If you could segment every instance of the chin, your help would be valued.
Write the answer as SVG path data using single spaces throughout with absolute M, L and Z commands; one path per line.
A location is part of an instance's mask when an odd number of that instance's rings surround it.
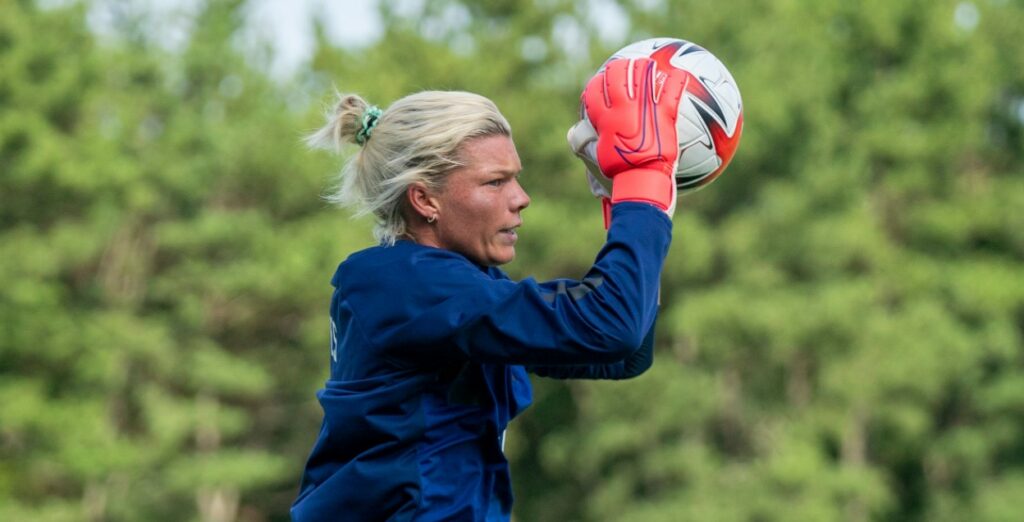
M 495 255 L 491 256 L 488 263 L 485 263 L 489 266 L 498 266 L 509 263 L 514 259 L 515 255 L 515 250 L 511 248 L 506 251 L 500 252 Z

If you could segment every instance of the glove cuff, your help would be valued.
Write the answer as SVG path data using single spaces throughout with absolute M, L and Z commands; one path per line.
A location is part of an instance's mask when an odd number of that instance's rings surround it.
M 615 204 L 624 201 L 636 201 L 650 203 L 667 212 L 672 204 L 675 188 L 673 176 L 656 169 L 634 169 L 617 174 L 613 179 L 611 203 Z

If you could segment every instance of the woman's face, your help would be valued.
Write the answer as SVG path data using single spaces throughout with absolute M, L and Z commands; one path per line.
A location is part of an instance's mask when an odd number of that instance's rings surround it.
M 520 212 L 530 204 L 530 199 L 518 182 L 518 176 L 522 166 L 511 137 L 495 135 L 469 140 L 462 145 L 460 157 L 464 165 L 448 174 L 442 193 L 436 196 L 438 207 L 437 219 L 433 224 L 436 234 L 437 246 L 459 252 L 478 264 L 486 266 L 495 266 L 510 262 L 515 256 L 516 230 L 522 223 Z

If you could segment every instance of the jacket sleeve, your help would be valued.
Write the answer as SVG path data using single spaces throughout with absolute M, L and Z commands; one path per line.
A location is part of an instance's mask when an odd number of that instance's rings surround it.
M 454 350 L 477 362 L 536 366 L 622 363 L 638 349 L 655 320 L 660 272 L 670 244 L 672 223 L 662 211 L 643 203 L 620 203 L 615 206 L 608 236 L 592 267 L 581 281 L 560 280 L 544 283 L 528 279 L 519 282 L 494 278 L 460 256 L 449 251 L 434 248 L 414 265 L 424 269 L 414 277 L 429 286 L 430 294 L 409 320 L 397 325 L 384 325 L 375 332 L 376 341 L 401 348 L 403 357 L 435 359 L 453 354 L 436 352 Z
M 653 348 L 656 324 L 652 324 L 640 347 L 624 360 L 620 362 L 600 365 L 569 365 L 527 366 L 525 370 L 538 376 L 556 379 L 625 380 L 639 376 L 653 365 Z

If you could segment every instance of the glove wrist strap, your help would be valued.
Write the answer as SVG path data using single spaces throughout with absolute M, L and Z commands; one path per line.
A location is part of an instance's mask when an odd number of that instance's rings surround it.
M 611 204 L 627 201 L 637 201 L 651 203 L 664 211 L 668 209 L 672 202 L 673 192 L 675 190 L 673 177 L 659 170 L 651 169 L 634 169 L 616 174 L 613 180 Z
M 602 210 L 604 221 L 604 226 L 605 230 L 610 230 L 611 218 L 612 202 L 610 198 L 606 197 L 601 197 L 600 199 L 602 206 Z

